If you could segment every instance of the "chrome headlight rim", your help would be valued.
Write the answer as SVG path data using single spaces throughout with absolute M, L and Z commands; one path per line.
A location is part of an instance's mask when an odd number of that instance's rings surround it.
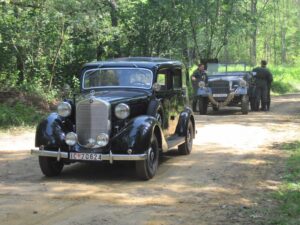
M 70 133 L 67 133 L 65 137 L 65 141 L 67 145 L 72 146 L 76 145 L 78 143 L 78 139 L 77 134 L 73 132 L 68 132 Z
M 115 110 L 115 116 L 120 119 L 126 119 L 130 114 L 130 108 L 127 104 L 123 103 L 121 103 L 116 106 L 114 112 Z
M 59 103 L 57 107 L 57 111 L 58 115 L 63 116 L 61 117 L 66 117 L 70 116 L 72 111 L 72 107 L 70 103 L 66 102 L 62 102 L 60 103 Z
M 242 87 L 246 87 L 247 86 L 247 82 L 245 80 L 241 79 L 239 82 L 239 86 Z
M 198 85 L 200 88 L 204 88 L 205 86 L 205 82 L 204 81 L 200 81 L 198 84 Z
M 96 142 L 97 146 L 102 147 L 106 146 L 109 142 L 109 138 L 108 134 L 104 133 L 100 133 L 96 138 Z

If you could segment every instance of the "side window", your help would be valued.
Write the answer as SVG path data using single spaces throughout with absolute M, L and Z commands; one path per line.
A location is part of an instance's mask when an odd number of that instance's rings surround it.
M 173 89 L 178 89 L 182 88 L 182 73 L 180 68 L 176 68 L 174 71 L 173 76 Z
M 166 74 L 162 73 L 158 73 L 157 78 L 157 83 L 160 84 L 161 88 L 161 90 L 165 90 L 167 89 Z
M 162 69 L 158 71 L 157 80 L 157 81 L 161 86 L 161 90 L 170 90 L 172 87 L 172 80 L 170 75 L 171 75 L 170 71 L 167 69 Z

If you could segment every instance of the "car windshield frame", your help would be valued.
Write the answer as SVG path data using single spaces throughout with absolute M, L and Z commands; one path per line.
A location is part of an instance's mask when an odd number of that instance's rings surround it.
M 99 89 L 112 88 L 126 88 L 139 89 L 143 89 L 148 90 L 152 88 L 152 87 L 154 76 L 153 72 L 149 69 L 145 68 L 127 67 L 107 67 L 103 68 L 96 68 L 90 69 L 85 71 L 82 77 L 81 86 L 83 90 Z M 137 86 L 129 85 L 115 85 L 99 86 L 85 87 L 85 82 L 87 74 L 87 73 L 92 72 L 92 73 L 95 72 L 100 71 L 103 70 L 136 70 L 150 72 L 151 79 L 149 85 L 145 85 L 146 87 Z M 130 79 L 129 77 L 128 79 Z
M 236 75 L 240 75 L 242 73 L 246 73 L 247 71 L 247 65 L 243 63 L 208 63 L 207 66 L 207 74 L 210 76 L 226 75 L 227 74 L 232 76 Z M 209 70 L 210 67 L 214 67 L 217 68 L 217 71 L 215 71 Z M 234 68 L 243 68 L 243 70 L 237 69 Z M 219 70 L 219 68 L 224 68 L 224 70 Z

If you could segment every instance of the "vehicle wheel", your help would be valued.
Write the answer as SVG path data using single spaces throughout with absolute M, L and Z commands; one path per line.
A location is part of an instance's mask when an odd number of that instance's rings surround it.
M 158 167 L 159 155 L 159 151 L 157 139 L 154 134 L 153 135 L 150 147 L 147 152 L 147 156 L 146 160 L 140 161 L 136 161 L 136 173 L 139 178 L 143 180 L 148 180 L 152 178 L 153 178 L 156 173 Z
M 163 124 L 163 109 L 162 104 L 158 101 L 151 101 L 148 107 L 147 111 L 147 115 L 149 115 L 155 117 L 162 126 Z
M 243 96 L 242 97 L 241 104 L 241 108 L 242 114 L 248 114 L 249 108 L 249 97 L 245 95 Z
M 180 154 L 184 155 L 188 155 L 192 151 L 193 141 L 193 126 L 190 120 L 188 124 L 187 133 L 185 139 L 185 143 L 182 144 L 178 146 L 178 150 Z
M 39 162 L 40 168 L 42 172 L 45 176 L 50 177 L 56 176 L 60 174 L 64 166 L 63 162 L 61 161 L 57 161 L 57 159 L 52 157 L 47 157 L 39 156 Z
M 219 107 L 217 106 L 213 106 L 213 111 L 217 112 L 218 110 L 219 112 Z
M 200 115 L 205 115 L 207 114 L 208 100 L 205 98 L 201 97 L 198 99 L 199 111 Z

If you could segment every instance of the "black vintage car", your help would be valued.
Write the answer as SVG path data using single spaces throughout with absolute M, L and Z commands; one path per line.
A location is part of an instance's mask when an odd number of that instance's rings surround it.
M 36 140 L 35 144 L 38 149 L 33 149 L 31 153 L 39 156 L 39 163 L 44 176 L 55 176 L 60 174 L 64 165 L 77 162 L 97 161 L 95 162 L 108 161 L 112 163 L 116 161 L 135 161 L 137 176 L 145 180 L 151 179 L 155 174 L 157 170 L 160 153 L 178 147 L 179 153 L 185 155 L 190 154 L 195 134 L 195 124 L 193 112 L 187 105 L 188 95 L 187 97 L 186 83 L 188 79 L 184 65 L 178 61 L 159 58 L 133 58 L 116 59 L 109 61 L 94 62 L 84 65 L 81 74 L 81 89 L 80 94 L 75 95 L 73 99 L 66 99 L 58 105 L 57 112 L 51 114 L 38 125 L 36 132 Z
M 199 87 L 197 93 L 198 102 L 199 110 L 200 114 L 206 114 L 208 106 L 212 107 L 214 111 L 218 111 L 221 107 L 228 106 L 240 107 L 242 114 L 248 114 L 249 108 L 249 100 L 252 104 L 253 94 L 253 75 L 251 71 L 246 71 L 246 64 L 221 64 L 211 63 L 207 65 L 208 85 L 203 82 L 199 82 Z

